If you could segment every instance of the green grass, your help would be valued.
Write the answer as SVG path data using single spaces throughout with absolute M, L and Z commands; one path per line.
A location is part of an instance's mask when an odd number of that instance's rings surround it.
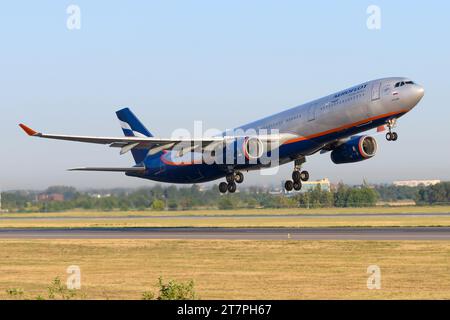
M 69 265 L 78 265 L 81 269 L 81 296 L 91 299 L 139 299 L 144 291 L 156 291 L 158 277 L 180 281 L 194 280 L 196 294 L 202 299 L 450 299 L 450 242 L 442 241 L 281 241 L 163 240 L 0 240 L 0 299 L 8 298 L 5 290 L 18 287 L 24 291 L 24 298 L 32 299 L 39 295 L 45 295 L 48 286 L 57 275 L 64 283 L 67 278 L 66 269 Z M 367 290 L 367 267 L 374 264 L 381 268 L 381 290 Z

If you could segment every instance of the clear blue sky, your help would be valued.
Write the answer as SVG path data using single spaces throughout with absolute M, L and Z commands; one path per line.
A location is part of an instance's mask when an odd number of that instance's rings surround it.
M 353 165 L 333 165 L 327 154 L 309 157 L 306 167 L 314 179 L 328 177 L 335 182 L 360 183 L 364 177 L 373 182 L 388 182 L 396 179 L 425 178 L 450 179 L 449 161 L 450 75 L 449 3 L 445 1 L 305 1 L 18 1 L 3 2 L 0 15 L 0 69 L 1 127 L 0 188 L 42 188 L 56 183 L 82 187 L 141 186 L 150 183 L 113 173 L 86 173 L 66 172 L 65 168 L 88 165 L 125 166 L 131 163 L 131 155 L 119 156 L 117 150 L 102 146 L 33 139 L 27 138 L 16 125 L 22 121 L 39 130 L 57 133 L 101 135 L 121 135 L 114 111 L 120 106 L 130 106 L 155 134 L 164 136 L 181 127 L 191 129 L 195 120 L 204 120 L 205 126 L 223 129 L 230 128 L 367 80 L 388 76 L 408 76 L 424 86 L 427 93 L 419 106 L 399 121 L 397 143 L 388 143 L 379 135 L 379 154 L 373 159 Z M 290 175 L 291 165 L 285 165 L 277 176 L 261 177 L 255 172 L 247 176 L 248 183 L 277 183 Z M 381 30 L 368 30 L 366 9 L 371 3 L 381 7 Z M 81 8 L 81 30 L 66 29 L 67 8 L 72 3 Z

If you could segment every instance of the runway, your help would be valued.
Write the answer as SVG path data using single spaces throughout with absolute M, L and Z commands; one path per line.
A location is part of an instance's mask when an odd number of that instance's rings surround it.
M 375 228 L 89 228 L 67 229 L 63 228 L 47 229 L 28 228 L 24 229 L 0 229 L 0 239 L 180 239 L 191 240 L 195 239 L 204 240 L 450 240 L 450 227 L 402 227 L 380 228 Z

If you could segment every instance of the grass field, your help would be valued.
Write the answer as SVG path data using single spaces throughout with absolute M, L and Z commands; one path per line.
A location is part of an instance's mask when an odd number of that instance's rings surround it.
M 356 213 L 360 214 L 371 213 L 450 213 L 450 206 L 417 206 L 395 207 L 381 207 L 353 208 L 318 208 L 312 209 L 300 208 L 278 209 L 248 209 L 226 210 L 197 210 L 175 211 L 94 211 L 69 211 L 65 212 L 33 213 L 1 213 L 0 217 L 43 217 L 47 216 L 58 217 L 69 217 L 112 216 L 122 217 L 127 216 L 218 216 L 253 215 L 298 215 L 321 214 Z
M 46 219 L 32 220 L 34 219 L 16 220 L 10 219 L 0 220 L 0 228 L 75 228 L 88 227 L 107 228 L 130 227 L 300 227 L 343 227 L 347 226 L 352 227 L 403 227 L 426 226 L 450 226 L 450 216 L 434 216 L 400 217 L 396 216 L 380 217 L 375 217 L 371 216 L 365 217 L 298 217 L 230 217 L 210 217 L 194 218 L 184 217 L 162 218 L 131 218 L 121 219 L 117 218 L 107 219 L 81 219 L 81 218 L 65 220 L 51 219 Z
M 150 211 L 132 212 L 108 212 L 84 211 L 53 213 L 12 214 L 1 214 L 0 228 L 26 228 L 30 227 L 49 228 L 65 227 L 69 228 L 86 227 L 107 227 L 111 228 L 118 227 L 342 227 L 346 226 L 355 227 L 382 227 L 445 226 L 450 226 L 450 216 L 440 216 L 432 215 L 434 213 L 450 213 L 450 207 L 442 207 L 377 208 L 366 208 L 300 209 L 246 210 L 170 211 L 154 212 Z M 396 213 L 401 215 L 395 216 L 371 216 L 370 213 Z M 345 213 L 361 213 L 363 216 L 328 216 L 332 214 L 343 214 Z M 430 215 L 426 216 L 405 216 L 413 213 L 426 213 Z M 312 216 L 315 214 L 321 214 L 324 216 Z
M 9 288 L 22 288 L 26 298 L 32 299 L 38 295 L 46 296 L 46 288 L 57 275 L 65 282 L 67 276 L 65 272 L 68 265 L 78 265 L 81 269 L 81 296 L 90 299 L 139 299 L 144 291 L 151 290 L 155 291 L 158 277 L 182 281 L 194 279 L 196 292 L 201 299 L 304 299 L 308 298 L 327 299 L 450 299 L 450 242 L 430 241 L 280 241 L 124 240 L 0 240 L 0 298 L 8 298 L 5 290 Z M 366 286 L 368 266 L 374 264 L 381 268 L 381 290 L 369 290 Z

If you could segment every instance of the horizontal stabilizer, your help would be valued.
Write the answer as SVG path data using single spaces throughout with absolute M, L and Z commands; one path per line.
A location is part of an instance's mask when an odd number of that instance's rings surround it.
M 115 172 L 143 172 L 147 169 L 144 167 L 115 167 L 117 168 L 111 167 L 81 167 L 77 168 L 72 168 L 67 170 L 70 171 L 96 171 Z

